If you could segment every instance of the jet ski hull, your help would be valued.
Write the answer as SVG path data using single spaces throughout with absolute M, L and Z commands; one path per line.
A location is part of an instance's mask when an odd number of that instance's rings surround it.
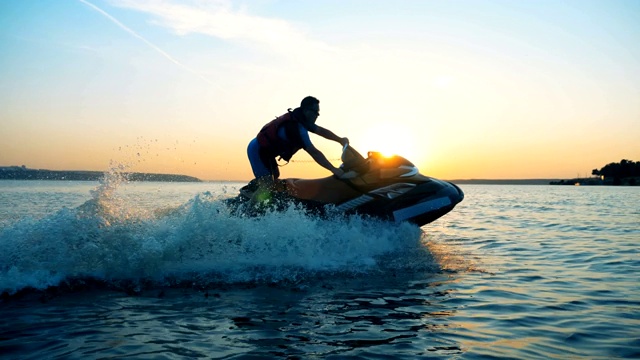
M 359 213 L 395 222 L 407 221 L 421 226 L 429 223 L 441 217 L 452 210 L 459 203 L 463 200 L 464 194 L 460 188 L 453 184 L 445 181 L 429 178 L 429 181 L 413 185 L 411 189 L 402 194 L 392 198 L 383 192 L 379 191 L 370 192 L 361 196 L 359 201 L 353 201 L 348 204 L 343 204 L 336 206 L 339 210 L 351 213 Z
M 233 208 L 241 210 L 243 214 L 252 215 L 261 215 L 268 209 L 279 211 L 284 210 L 292 204 L 298 205 L 310 212 L 321 216 L 330 213 L 359 214 L 393 222 L 409 222 L 421 226 L 432 222 L 445 215 L 464 199 L 464 192 L 457 185 L 444 181 L 431 178 L 428 182 L 413 185 L 411 190 L 392 198 L 384 194 L 370 192 L 364 194 L 360 193 L 350 200 L 339 203 L 324 202 L 296 197 L 287 192 L 272 192 L 268 194 L 268 200 L 258 205 L 253 203 L 247 191 L 228 201 Z M 286 179 L 285 184 L 295 182 L 299 179 Z
M 355 176 L 350 179 L 339 179 L 333 176 L 319 179 L 292 179 L 278 180 L 270 191 L 260 190 L 255 180 L 242 188 L 238 197 L 229 200 L 228 204 L 248 215 L 258 215 L 269 209 L 282 210 L 294 203 L 313 213 L 321 215 L 332 213 L 359 214 L 395 222 L 409 222 L 420 226 L 430 223 L 448 213 L 464 199 L 464 193 L 459 187 L 452 183 L 421 175 L 416 167 L 404 158 L 397 156 L 388 158 L 374 152 L 369 152 L 366 160 L 353 149 L 344 147 L 342 170 L 354 172 Z

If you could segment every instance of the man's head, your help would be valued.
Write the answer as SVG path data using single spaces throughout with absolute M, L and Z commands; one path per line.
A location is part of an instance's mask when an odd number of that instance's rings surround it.
M 306 96 L 301 102 L 300 107 L 305 117 L 305 120 L 310 124 L 315 124 L 316 121 L 319 115 L 319 100 L 311 96 Z

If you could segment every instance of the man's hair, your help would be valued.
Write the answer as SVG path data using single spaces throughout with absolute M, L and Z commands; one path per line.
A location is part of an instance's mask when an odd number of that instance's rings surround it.
M 319 104 L 320 101 L 316 98 L 312 96 L 307 96 L 301 101 L 301 105 L 300 106 L 302 110 L 304 110 L 316 104 Z

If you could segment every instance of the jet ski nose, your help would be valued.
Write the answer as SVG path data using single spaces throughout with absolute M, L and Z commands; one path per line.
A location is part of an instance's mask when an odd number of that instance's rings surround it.
M 461 203 L 464 198 L 464 193 L 457 185 L 450 182 L 449 183 L 457 190 L 457 194 L 452 194 L 451 193 L 450 198 L 453 204 Z

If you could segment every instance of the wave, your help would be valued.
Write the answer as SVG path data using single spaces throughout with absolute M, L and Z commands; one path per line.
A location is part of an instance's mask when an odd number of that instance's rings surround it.
M 337 214 L 319 218 L 293 205 L 282 211 L 268 211 L 260 217 L 252 217 L 226 206 L 225 194 L 199 193 L 182 206 L 149 210 L 136 209 L 119 199 L 117 189 L 123 179 L 116 174 L 105 177 L 92 193 L 92 199 L 77 208 L 65 208 L 41 219 L 26 218 L 0 230 L 0 292 L 11 295 L 24 289 L 44 289 L 80 281 L 94 280 L 110 284 L 125 282 L 149 282 L 156 285 L 231 283 L 263 282 L 298 282 L 318 276 L 350 275 L 405 270 L 430 271 L 438 266 L 423 243 L 422 232 L 418 227 L 407 223 L 395 224 L 362 217 Z

